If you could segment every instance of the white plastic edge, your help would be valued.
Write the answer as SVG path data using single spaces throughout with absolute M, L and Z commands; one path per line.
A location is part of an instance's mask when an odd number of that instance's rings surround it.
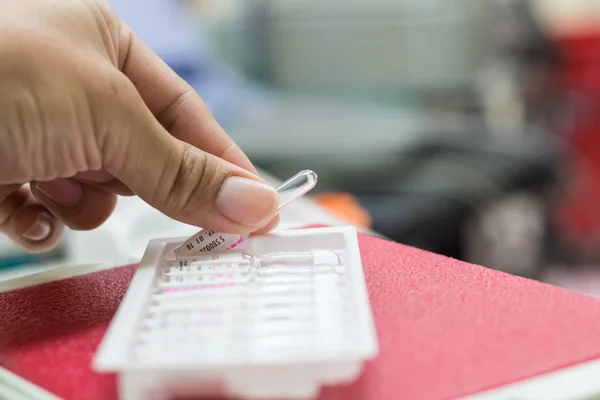
M 137 322 L 131 320 L 131 316 L 141 317 L 148 293 L 147 292 L 151 287 L 150 283 L 154 279 L 155 265 L 162 253 L 164 246 L 168 243 L 183 241 L 186 237 L 166 239 L 155 239 L 150 241 L 128 288 L 108 328 L 92 362 L 93 368 L 100 372 L 112 372 L 120 369 L 123 363 L 127 348 Z
M 61 398 L 32 383 L 4 368 L 0 367 L 0 399 L 21 400 L 61 400 Z
M 90 264 L 71 266 L 59 267 L 49 270 L 39 272 L 1 281 L 0 282 L 0 293 L 43 284 L 66 279 L 78 276 L 92 273 L 116 267 L 107 263 L 94 263 Z
M 523 400 L 528 399 L 535 400 L 539 399 L 550 400 L 589 400 L 591 396 L 600 396 L 600 360 L 593 360 L 555 371 L 478 393 L 460 398 L 459 400 Z

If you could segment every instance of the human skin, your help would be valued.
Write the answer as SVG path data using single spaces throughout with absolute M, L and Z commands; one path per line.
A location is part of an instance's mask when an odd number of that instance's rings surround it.
M 103 223 L 113 211 L 117 195 L 135 195 L 168 216 L 185 223 L 229 233 L 265 232 L 276 225 L 277 193 L 262 180 L 247 157 L 222 129 L 195 91 L 150 50 L 114 12 L 105 0 L 62 0 L 58 2 L 43 0 L 0 0 L 0 231 L 8 236 L 19 246 L 29 252 L 48 251 L 57 245 L 65 225 L 76 230 L 94 229 Z

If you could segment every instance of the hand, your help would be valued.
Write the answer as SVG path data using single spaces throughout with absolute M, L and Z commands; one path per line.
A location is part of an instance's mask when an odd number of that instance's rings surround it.
M 114 13 L 105 0 L 64 0 L 57 2 L 42 0 L 0 0 L 0 231 L 29 252 L 47 251 L 57 244 L 65 224 L 75 230 L 93 229 L 103 223 L 114 209 L 117 195 L 136 195 L 165 214 L 182 222 L 230 233 L 249 233 L 267 225 L 266 231 L 276 223 L 274 216 L 278 200 L 277 193 L 263 182 L 246 156 L 220 127 L 198 95 L 148 48 Z

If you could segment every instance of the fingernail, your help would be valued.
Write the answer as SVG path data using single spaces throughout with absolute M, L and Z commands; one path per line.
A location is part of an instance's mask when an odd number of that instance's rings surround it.
M 279 202 L 279 197 L 277 193 L 274 189 L 263 183 L 254 180 L 233 176 L 226 179 L 220 190 L 217 199 L 217 205 L 218 209 L 223 216 L 240 224 L 248 226 L 261 226 L 262 223 L 268 223 L 273 217 Z
M 36 187 L 47 197 L 59 205 L 66 207 L 73 207 L 81 203 L 83 196 L 83 188 L 81 184 L 75 180 L 69 179 L 58 178 L 48 182 L 40 182 L 36 183 Z
M 41 214 L 40 213 L 35 222 L 21 235 L 26 238 L 33 241 L 41 241 L 46 239 L 50 235 L 52 226 L 50 219 L 47 215 Z

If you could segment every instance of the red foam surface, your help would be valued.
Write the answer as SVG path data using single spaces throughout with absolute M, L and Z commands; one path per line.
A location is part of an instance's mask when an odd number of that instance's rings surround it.
M 326 389 L 320 400 L 345 400 L 450 399 L 600 357 L 600 302 L 593 298 L 429 253 L 365 235 L 359 235 L 360 247 L 380 344 L 380 355 L 368 364 L 362 377 L 348 387 Z M 116 398 L 115 376 L 96 374 L 90 370 L 91 361 L 103 334 L 124 293 L 135 270 L 134 265 L 0 294 L 0 364 L 68 400 L 107 400 Z

